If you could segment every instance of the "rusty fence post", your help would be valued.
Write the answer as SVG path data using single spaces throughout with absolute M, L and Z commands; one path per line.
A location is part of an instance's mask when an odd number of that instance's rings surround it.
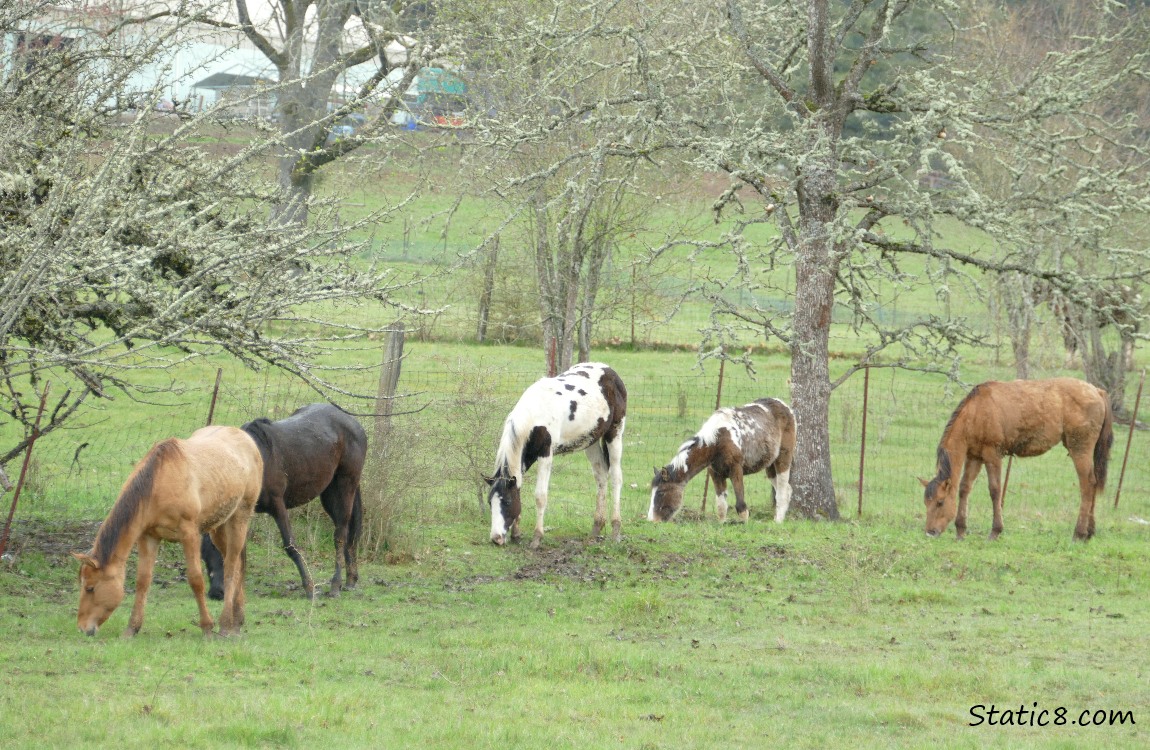
M 1005 475 L 1000 492 L 1000 496 L 999 501 L 1001 506 L 1004 506 L 1012 468 L 1013 454 L 1009 455 Z
M 217 399 L 222 377 L 222 366 L 217 371 L 209 408 L 209 412 L 207 417 L 206 426 L 210 426 L 213 422 L 215 409 L 217 404 Z
M 1120 497 L 1131 444 L 1135 426 L 1137 419 L 1137 415 L 1145 379 L 1146 370 L 1142 369 L 1133 412 L 1131 416 L 1131 420 L 1127 443 L 1125 447 L 1124 454 L 1114 501 L 1114 508 L 1117 509 Z
M 42 415 L 44 411 L 51 383 L 47 382 L 43 391 L 36 417 L 26 450 L 20 474 L 14 490 L 14 494 L 3 532 L 0 536 L 0 557 L 6 551 L 10 530 L 21 491 L 24 485 L 34 445 L 39 435 L 39 427 Z
M 725 356 L 725 351 L 721 350 L 720 366 L 718 380 L 715 410 L 717 410 L 721 407 L 722 393 L 722 389 L 724 378 Z M 701 509 L 701 513 L 705 518 L 706 511 L 708 490 L 709 488 L 709 471 L 705 478 L 702 498 Z

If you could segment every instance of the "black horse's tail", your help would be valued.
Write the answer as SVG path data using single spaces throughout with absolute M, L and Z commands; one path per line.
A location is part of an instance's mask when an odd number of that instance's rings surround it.
M 1093 469 L 1096 493 L 1105 487 L 1110 452 L 1113 442 L 1113 415 L 1109 395 L 1103 390 L 1103 398 L 1105 405 L 1105 414 L 1099 436 L 1094 447 L 1093 462 Z

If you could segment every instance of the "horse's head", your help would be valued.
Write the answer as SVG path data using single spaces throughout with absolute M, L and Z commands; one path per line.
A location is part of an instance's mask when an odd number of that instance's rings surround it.
M 924 486 L 924 500 L 926 511 L 926 518 L 925 529 L 927 534 L 932 537 L 940 536 L 954 519 L 957 513 L 956 493 L 952 478 L 948 477 L 944 479 L 937 477 L 929 481 L 918 479 Z
M 120 567 L 118 573 L 110 572 L 106 566 L 102 566 L 89 554 L 72 553 L 81 563 L 79 574 L 80 590 L 80 600 L 77 623 L 80 630 L 90 636 L 95 634 L 100 626 L 106 621 L 119 605 L 125 596 L 124 583 L 124 568 Z
M 670 521 L 682 506 L 684 482 L 673 482 L 667 468 L 655 468 L 652 483 L 651 503 L 648 514 L 648 521 Z
M 502 470 L 494 477 L 484 478 L 490 487 L 488 501 L 491 511 L 491 541 L 497 545 L 504 545 L 510 535 L 513 539 L 517 537 L 518 522 L 521 511 L 520 490 L 519 484 L 515 477 L 509 476 Z

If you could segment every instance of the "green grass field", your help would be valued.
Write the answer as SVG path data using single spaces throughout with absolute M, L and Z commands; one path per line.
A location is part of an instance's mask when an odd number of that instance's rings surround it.
M 148 397 L 97 402 L 82 418 L 38 442 L 14 526 L 10 559 L 0 561 L 0 607 L 7 627 L 0 645 L 0 747 L 216 747 L 511 748 L 1144 747 L 1150 744 L 1150 681 L 1145 624 L 1150 613 L 1146 552 L 1150 526 L 1150 438 L 1135 432 L 1119 510 L 1111 508 L 1128 437 L 1124 425 L 1117 428 L 1109 486 L 1098 507 L 1098 536 L 1087 544 L 1070 542 L 1078 498 L 1073 470 L 1062 449 L 1012 465 L 1002 539 L 989 543 L 990 512 L 984 479 L 972 494 L 968 539 L 924 537 L 920 477 L 931 476 L 941 428 L 971 382 L 1013 376 L 1007 343 L 971 279 L 942 300 L 932 286 L 883 287 L 880 312 L 902 322 L 939 309 L 978 320 L 993 347 L 963 351 L 962 385 L 921 373 L 874 370 L 870 379 L 862 516 L 857 517 L 864 376 L 855 375 L 834 392 L 830 414 L 832 465 L 842 522 L 774 521 L 767 481 L 748 481 L 751 523 L 721 525 L 701 513 L 703 477 L 690 484 L 681 522 L 656 526 L 645 521 L 652 467 L 664 465 L 715 407 L 718 363 L 697 366 L 694 350 L 709 309 L 694 299 L 664 320 L 672 292 L 699 278 L 730 276 L 735 264 L 726 254 L 670 250 L 653 271 L 663 292 L 630 307 L 624 297 L 600 326 L 593 356 L 617 368 L 628 385 L 622 543 L 589 542 L 594 485 L 580 455 L 556 460 L 543 549 L 489 545 L 479 475 L 490 470 L 502 421 L 524 388 L 545 372 L 545 357 L 535 346 L 473 345 L 475 267 L 458 261 L 490 228 L 497 207 L 471 195 L 449 226 L 431 218 L 454 204 L 452 195 L 434 190 L 358 239 L 371 244 L 361 259 L 429 277 L 403 292 L 404 303 L 447 307 L 433 319 L 411 320 L 398 405 L 384 459 L 368 466 L 368 514 L 359 587 L 337 599 L 305 600 L 271 519 L 257 516 L 250 536 L 247 627 L 237 639 L 202 638 L 178 548 L 165 544 L 140 636 L 121 639 L 131 605 L 125 602 L 95 639 L 76 631 L 77 569 L 69 551 L 86 549 L 134 463 L 160 438 L 188 434 L 206 422 L 217 367 L 224 371 L 214 422 L 239 424 L 260 415 L 279 418 L 320 396 L 281 375 L 249 371 L 218 357 L 140 376 Z M 361 173 L 364 160 L 326 175 L 322 190 L 343 198 L 348 222 L 377 211 L 429 177 L 434 185 L 455 172 L 432 161 L 426 174 L 396 164 Z M 789 401 L 789 359 L 752 336 L 738 345 L 755 345 L 756 375 L 728 366 L 720 400 L 729 406 L 771 394 Z M 330 376 L 351 392 L 375 394 L 381 341 L 366 336 L 329 352 Z M 297 535 L 317 582 L 332 576 L 331 524 L 315 503 L 292 513 Z M 534 301 L 508 284 L 497 302 L 506 340 L 526 341 L 539 314 Z M 831 377 L 843 372 L 867 341 L 836 317 Z M 1055 331 L 1036 331 L 1036 375 L 1067 374 Z M 623 289 L 651 237 L 636 237 L 613 262 L 611 283 Z M 711 238 L 725 230 L 680 196 L 655 223 L 690 217 Z M 392 309 L 364 304 L 339 309 L 340 319 L 377 327 L 396 319 Z M 762 273 L 763 304 L 787 303 L 789 268 Z M 374 411 L 372 400 L 345 399 L 343 405 L 364 415 Z M 631 315 L 642 307 L 636 338 L 652 347 L 630 347 Z M 962 248 L 982 242 L 943 227 Z M 509 251 L 503 277 L 523 277 Z M 0 443 L 19 439 L 4 423 Z
M 68 463 L 71 447 L 53 451 L 46 437 L 33 488 L 18 510 L 12 561 L 0 564 L 0 605 L 10 627 L 0 646 L 0 736 L 4 747 L 192 746 L 235 747 L 629 747 L 998 747 L 1145 746 L 1150 704 L 1143 625 L 1150 611 L 1145 563 L 1150 497 L 1144 449 L 1137 444 L 1119 512 L 1100 500 L 1098 536 L 1086 545 L 1070 542 L 1077 502 L 1072 469 L 1061 450 L 1015 465 L 1006 507 L 1006 533 L 991 544 L 984 481 L 974 491 L 968 540 L 925 538 L 917 476 L 930 474 L 939 430 L 962 392 L 936 380 L 877 371 L 872 378 L 865 513 L 854 520 L 860 392 L 856 378 L 836 396 L 832 422 L 834 465 L 844 523 L 773 522 L 766 480 L 749 482 L 752 523 L 720 525 L 687 507 L 683 522 L 656 526 L 645 522 L 650 466 L 664 463 L 713 407 L 716 367 L 691 375 L 691 353 L 600 351 L 627 379 L 632 400 L 625 446 L 624 542 L 588 543 L 594 492 L 585 460 L 575 455 L 556 461 L 544 549 L 494 548 L 475 495 L 475 474 L 489 467 L 502 418 L 542 363 L 533 349 L 411 343 L 401 384 L 427 407 L 394 423 L 403 458 L 383 468 L 392 502 L 399 497 L 402 554 L 385 544 L 366 551 L 358 590 L 307 603 L 270 519 L 258 516 L 251 536 L 245 635 L 227 640 L 201 638 L 178 547 L 165 544 L 143 631 L 134 641 L 119 638 L 131 606 L 126 601 L 94 640 L 76 631 L 76 567 L 68 551 L 86 549 L 121 480 L 142 452 L 111 437 L 202 423 L 214 367 L 207 361 L 176 379 L 186 389 L 171 407 L 111 404 L 84 434 L 105 436 L 87 450 L 84 466 L 110 464 L 101 491 L 84 490 Z M 283 416 L 283 399 L 308 399 L 307 393 L 259 375 L 228 369 L 217 421 L 237 421 L 244 410 Z M 330 523 L 315 503 L 292 516 L 316 580 L 331 576 Z M 785 395 L 786 361 L 782 356 L 762 359 L 757 382 L 729 369 L 723 401 L 733 404 L 762 391 Z M 991 707 L 1045 711 L 1049 726 L 988 726 Z M 1124 724 L 1082 727 L 1072 723 L 1099 710 L 1123 712 Z M 701 478 L 688 487 L 688 498 L 701 498 Z M 1120 429 L 1113 478 L 1126 440 Z
M 849 523 L 772 522 L 758 513 L 747 526 L 695 521 L 658 526 L 627 519 L 623 543 L 587 543 L 585 519 L 559 520 L 539 552 L 487 544 L 481 519 L 430 525 L 416 560 L 404 565 L 364 564 L 360 587 L 338 599 L 302 599 L 292 566 L 265 527 L 252 537 L 246 633 L 230 640 L 201 638 L 176 548 L 165 547 L 142 633 L 130 641 L 119 637 L 129 607 L 125 604 L 94 639 L 75 631 L 75 565 L 55 550 L 74 531 L 41 528 L 52 542 L 0 569 L 0 600 L 9 626 L 0 646 L 0 731 L 5 747 L 279 747 L 576 748 L 847 747 L 1144 747 L 1150 702 L 1144 624 L 1150 613 L 1150 584 L 1145 574 L 1145 529 L 1105 519 L 1090 544 L 1073 544 L 1065 523 L 1014 515 L 1001 541 L 927 539 L 910 513 L 904 517 Z M 989 726 L 989 707 L 1043 712 L 1048 726 Z M 325 527 L 306 550 L 314 568 L 331 571 Z M 1077 726 L 1085 711 L 1090 722 L 1102 710 L 1103 726 Z

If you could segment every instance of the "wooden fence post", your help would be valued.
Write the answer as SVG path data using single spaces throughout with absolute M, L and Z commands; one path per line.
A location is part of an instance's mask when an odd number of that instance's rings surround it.
M 389 435 L 391 427 L 392 401 L 395 396 L 400 375 L 405 335 L 405 328 L 403 322 L 396 322 L 389 329 L 385 340 L 374 412 L 375 418 L 373 446 L 376 455 L 382 454 L 383 448 Z
M 15 489 L 9 513 L 0 538 L 0 555 L 3 555 L 6 549 L 17 503 L 24 485 L 34 445 L 39 435 L 39 426 L 51 385 L 50 380 L 44 387 L 36 417 L 26 450 L 20 474 Z

